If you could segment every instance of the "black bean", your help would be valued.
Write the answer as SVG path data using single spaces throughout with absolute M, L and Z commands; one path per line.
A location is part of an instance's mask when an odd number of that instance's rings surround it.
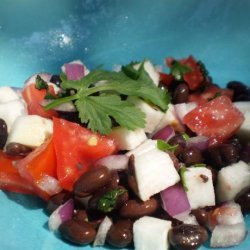
M 115 247 L 121 248 L 126 247 L 131 244 L 133 237 L 132 228 L 133 224 L 132 221 L 128 220 L 118 220 L 113 224 L 108 232 L 107 237 L 107 242 L 111 245 Z
M 245 145 L 240 153 L 240 159 L 246 162 L 247 163 L 249 163 L 250 161 L 250 142 Z
M 198 163 L 202 163 L 203 161 L 203 159 L 202 154 L 200 150 L 196 148 L 185 148 L 181 153 L 179 156 L 179 159 L 188 166 L 190 166 Z
M 199 224 L 199 225 L 203 226 L 207 225 L 208 219 L 208 211 L 207 213 L 206 209 L 202 208 L 198 208 L 191 211 L 193 212 L 191 212 L 195 217 L 197 221 Z
M 47 204 L 46 209 L 47 213 L 50 214 L 54 211 L 61 205 L 71 198 L 71 194 L 68 192 L 62 192 L 60 193 L 55 195 L 50 198 Z
M 29 154 L 32 150 L 33 149 L 29 147 L 19 143 L 8 143 L 6 147 L 6 154 L 14 156 L 25 156 Z
M 175 150 L 174 152 L 177 157 L 184 149 L 186 145 L 186 141 L 185 140 L 181 134 L 178 134 L 176 135 L 171 138 L 170 139 L 168 142 L 170 145 L 175 146 L 173 145 L 178 145 L 178 146 Z
M 172 101 L 174 104 L 183 103 L 187 102 L 189 94 L 189 90 L 188 85 L 184 83 L 179 83 L 181 84 L 178 84 L 173 93 L 173 97 Z
M 83 197 L 93 193 L 99 189 L 103 187 L 109 183 L 111 179 L 111 174 L 108 168 L 102 166 L 93 169 L 83 174 L 76 182 L 74 186 L 74 193 L 76 196 Z
M 229 165 L 237 162 L 238 161 L 240 157 L 238 149 L 232 144 L 223 144 L 221 145 L 220 145 L 219 149 L 222 159 L 223 163 L 225 164 L 222 165 Z
M 7 140 L 8 135 L 7 126 L 6 122 L 2 119 L 0 117 L 0 149 L 3 149 Z
M 52 75 L 50 81 L 51 82 L 59 86 L 60 86 L 61 82 L 62 82 L 60 76 L 58 75 Z
M 237 194 L 235 199 L 236 203 L 238 203 L 241 207 L 242 211 L 245 213 L 250 213 L 250 186 L 246 188 L 245 188 L 240 192 Z
M 120 215 L 124 218 L 129 218 L 133 219 L 143 217 L 141 216 L 151 215 L 156 212 L 159 206 L 159 204 L 157 200 L 155 198 L 151 197 L 150 199 L 144 202 L 139 200 L 133 199 L 128 200 L 121 208 L 120 211 Z
M 172 228 L 169 232 L 169 239 L 170 243 L 175 249 L 182 250 L 193 250 L 198 249 L 206 240 L 207 242 L 208 236 L 207 231 L 202 227 L 198 225 L 195 225 L 183 224 Z
M 78 223 L 78 222 L 74 220 L 70 220 L 61 224 L 59 228 L 59 233 L 61 234 L 62 238 L 66 240 L 76 244 L 85 245 L 90 243 L 94 241 L 96 235 L 96 231 L 93 226 L 86 222 L 84 222 Z
M 232 81 L 227 84 L 227 88 L 232 89 L 234 92 L 233 97 L 233 101 L 250 101 L 250 88 L 241 82 L 237 81 Z
M 77 221 L 79 223 L 88 221 L 88 216 L 86 211 L 82 209 L 79 209 L 74 212 L 73 220 Z

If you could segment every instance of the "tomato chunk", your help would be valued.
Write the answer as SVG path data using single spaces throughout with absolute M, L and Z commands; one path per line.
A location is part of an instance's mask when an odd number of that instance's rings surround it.
M 199 135 L 203 135 L 209 137 L 214 143 L 218 142 L 222 142 L 233 135 L 239 127 L 240 127 L 244 120 L 244 115 L 236 108 L 228 97 L 224 96 L 221 96 L 216 98 L 211 101 L 199 106 L 190 112 L 184 117 L 183 121 L 191 130 Z
M 43 101 L 46 94 L 46 90 L 44 89 L 42 89 L 40 90 L 35 87 L 35 83 L 27 86 L 23 89 L 22 94 L 25 101 L 27 104 L 28 112 L 31 116 L 33 114 L 41 116 L 45 118 L 51 118 L 55 116 L 58 116 L 57 112 L 53 110 L 50 110 L 46 111 L 42 105 L 41 107 L 41 102 Z M 52 93 L 50 94 L 55 95 L 55 92 L 53 87 L 51 86 L 49 86 L 49 93 Z
M 16 166 L 21 176 L 29 183 L 33 186 L 35 191 L 37 195 L 46 200 L 51 196 L 61 191 L 61 188 L 58 182 L 56 174 L 56 159 L 53 142 L 52 140 L 49 140 L 37 148 L 24 158 L 16 162 Z
M 92 132 L 88 129 L 83 127 L 78 124 L 67 121 L 63 119 L 54 118 L 54 131 L 53 138 L 57 161 L 57 175 L 61 185 L 64 189 L 68 190 L 72 190 L 74 182 L 78 179 L 80 175 L 87 171 L 95 161 L 103 157 L 111 154 L 116 151 L 116 146 L 113 140 L 105 136 Z
M 18 159 L 17 158 L 11 157 L 8 156 L 1 151 L 0 152 L 0 189 L 12 192 L 14 192 L 26 194 L 34 194 L 33 187 L 22 178 L 15 167 L 13 165 L 14 161 Z

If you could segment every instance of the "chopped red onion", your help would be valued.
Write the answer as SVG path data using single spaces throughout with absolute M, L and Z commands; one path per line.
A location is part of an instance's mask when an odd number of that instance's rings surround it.
M 98 229 L 93 245 L 94 247 L 99 246 L 103 246 L 105 243 L 106 237 L 108 232 L 112 225 L 112 221 L 111 220 L 107 215 L 101 223 Z
M 209 145 L 209 138 L 205 136 L 194 136 L 196 137 L 191 137 L 187 140 L 186 145 L 188 147 L 192 147 L 196 148 L 200 150 L 205 150 Z
M 160 192 L 162 203 L 163 209 L 172 217 L 182 221 L 186 218 L 189 213 L 190 213 L 191 209 L 186 193 L 181 183 L 178 183 Z
M 66 75 L 68 80 L 79 80 L 84 77 L 84 76 L 88 74 L 88 70 L 85 66 L 80 60 L 76 60 L 69 63 L 67 63 L 62 66 L 62 70 Z
M 181 123 L 182 122 L 183 124 L 183 119 L 185 115 L 195 108 L 197 107 L 197 103 L 193 102 L 188 102 L 190 103 L 184 103 L 176 104 L 174 105 L 175 111 L 177 116 Z
M 155 133 L 152 137 L 152 139 L 159 139 L 163 140 L 167 142 L 169 139 L 175 135 L 175 132 L 172 126 L 170 125 L 168 125 L 166 126 Z
M 74 207 L 74 203 L 73 199 L 68 200 L 68 201 L 61 205 L 50 215 L 48 223 L 49 229 L 52 231 L 56 231 L 62 223 L 66 221 L 71 219 L 73 215 Z
M 110 155 L 102 158 L 97 161 L 96 161 L 95 165 L 101 165 L 106 167 L 111 170 L 122 170 L 127 169 L 128 165 L 129 157 L 126 155 L 122 155 L 122 154 L 120 155 Z
M 37 184 L 37 186 L 51 196 L 56 194 L 62 191 L 62 187 L 60 186 L 59 181 L 55 178 L 51 176 L 47 175 L 43 175 Z
M 65 112 L 76 112 L 76 110 L 75 105 L 71 102 L 66 102 L 68 103 L 63 103 L 53 108 L 53 110 Z M 44 107 L 54 101 L 55 100 L 44 99 L 40 104 Z

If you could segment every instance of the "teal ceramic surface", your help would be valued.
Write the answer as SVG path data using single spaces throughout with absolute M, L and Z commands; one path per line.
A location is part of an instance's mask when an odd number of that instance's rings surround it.
M 115 64 L 121 64 L 128 63 L 132 60 L 150 59 L 156 64 L 163 64 L 165 56 L 173 56 L 177 58 L 185 57 L 191 54 L 205 63 L 215 82 L 224 87 L 229 80 L 240 80 L 250 85 L 250 1 L 246 0 L 156 0 L 152 1 L 146 0 L 52 0 L 0 0 L 0 85 L 21 86 L 30 75 L 36 72 L 48 72 L 59 73 L 61 64 L 76 59 L 82 59 L 90 69 L 100 65 L 110 69 Z M 61 241 L 57 236 L 49 232 L 47 226 L 47 217 L 43 210 L 43 202 L 37 199 L 25 196 L 2 192 L 0 190 L 0 249 L 5 250 L 31 249 L 40 250 L 51 250 L 92 249 L 92 247 L 77 247 Z M 243 244 L 234 248 L 236 250 L 250 250 L 250 239 L 249 235 Z M 248 229 L 250 229 L 250 219 L 246 217 Z M 209 249 L 208 245 L 201 248 L 201 250 Z

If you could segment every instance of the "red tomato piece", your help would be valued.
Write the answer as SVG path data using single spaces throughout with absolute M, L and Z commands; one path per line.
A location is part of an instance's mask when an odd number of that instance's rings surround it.
M 73 186 L 74 182 L 85 172 L 91 167 L 95 161 L 103 157 L 111 154 L 116 151 L 116 146 L 113 140 L 107 137 L 93 132 L 88 129 L 83 127 L 78 124 L 67 121 L 63 119 L 53 118 L 54 122 L 53 137 L 57 161 L 57 175 L 61 185 L 64 189 L 72 191 Z
M 162 84 L 166 86 L 170 86 L 173 81 L 174 81 L 174 77 L 170 74 L 168 74 L 160 72 L 159 75 L 160 73 L 160 81 Z
M 190 95 L 189 96 L 189 102 L 195 102 L 199 105 L 201 105 L 216 97 L 216 95 L 226 96 L 230 98 L 232 101 L 233 94 L 233 90 L 229 89 L 223 89 L 213 84 L 209 84 L 203 92 L 194 93 Z
M 228 97 L 224 96 L 221 96 L 216 98 L 211 101 L 199 106 L 190 112 L 184 117 L 183 121 L 191 130 L 199 135 L 203 135 L 209 137 L 212 142 L 215 143 L 222 142 L 233 135 L 244 121 L 244 115 L 236 108 Z
M 57 112 L 53 110 L 48 110 L 47 112 L 44 108 L 40 103 L 43 101 L 46 94 L 46 90 L 44 89 L 38 90 L 35 86 L 35 84 L 30 84 L 23 89 L 22 94 L 24 99 L 27 104 L 28 112 L 31 115 L 38 115 L 47 118 L 51 118 L 55 116 L 58 116 Z M 50 94 L 55 95 L 55 92 L 53 87 L 51 86 L 49 86 L 49 93 L 52 93 Z
M 0 189 L 12 192 L 14 192 L 26 194 L 34 194 L 33 187 L 22 178 L 15 167 L 13 165 L 14 161 L 18 159 L 17 158 L 11 157 L 8 156 L 1 151 L 0 152 Z
M 35 191 L 37 195 L 46 200 L 51 196 L 61 191 L 61 188 L 57 180 L 56 171 L 56 159 L 54 147 L 52 140 L 48 140 L 29 154 L 24 158 L 16 162 L 16 166 L 21 176 L 29 183 L 33 186 Z

